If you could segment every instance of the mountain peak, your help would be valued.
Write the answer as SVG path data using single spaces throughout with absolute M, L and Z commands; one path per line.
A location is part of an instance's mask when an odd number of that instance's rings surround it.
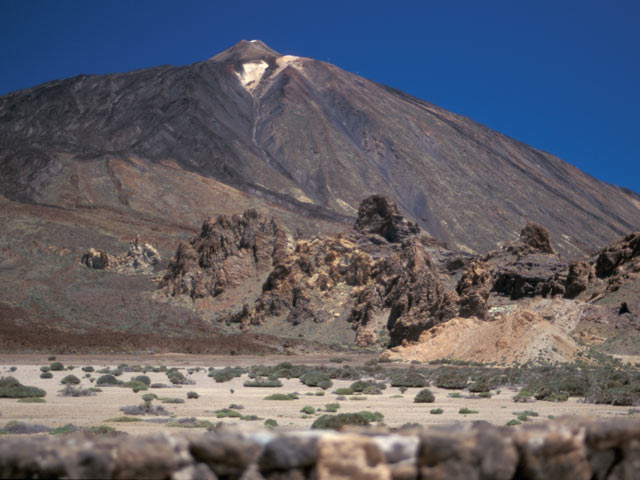
M 270 47 L 260 40 L 241 40 L 236 44 L 211 58 L 211 60 L 222 62 L 235 62 L 240 61 L 244 62 L 248 61 L 265 60 L 276 58 L 281 56 L 281 54 Z

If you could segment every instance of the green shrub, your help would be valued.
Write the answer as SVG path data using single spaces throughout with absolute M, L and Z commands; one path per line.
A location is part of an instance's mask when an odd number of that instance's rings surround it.
M 168 427 L 191 428 L 209 428 L 213 426 L 211 422 L 207 420 L 199 420 L 193 417 L 189 418 L 185 418 L 172 421 L 167 424 Z
M 311 406 L 305 406 L 299 411 L 302 413 L 309 415 L 311 415 L 315 413 L 315 408 Z
M 132 380 L 143 384 L 147 386 L 150 386 L 151 382 L 150 377 L 146 375 L 140 375 L 133 378 L 132 379 Z
M 325 405 L 325 410 L 328 412 L 334 413 L 337 412 L 340 407 L 340 404 L 338 403 L 329 403 Z
M 50 371 L 51 370 L 50 366 L 41 366 L 40 369 L 40 371 L 45 373 Z
M 435 375 L 435 380 L 434 382 L 437 387 L 447 389 L 463 389 L 467 387 L 468 383 L 468 372 L 464 369 L 453 367 L 439 367 Z
M 368 390 L 370 391 L 375 390 L 379 391 L 387 388 L 386 384 L 383 382 L 367 381 L 359 380 L 352 383 L 349 387 L 352 392 L 357 392 L 368 393 L 364 391 Z
M 430 384 L 429 383 L 428 379 L 423 375 L 418 372 L 412 368 L 405 370 L 407 371 L 394 373 L 391 377 L 391 387 L 421 388 L 426 387 Z
M 383 420 L 384 419 L 384 415 L 380 412 L 361 411 L 357 413 L 365 418 L 368 422 L 378 422 Z
M 264 421 L 264 426 L 267 428 L 274 428 L 278 426 L 278 422 L 274 419 L 269 418 Z
M 118 385 L 120 382 L 116 379 L 114 375 L 110 374 L 106 374 L 101 376 L 97 379 L 96 384 L 101 385 Z
M 50 364 L 50 369 L 53 371 L 63 371 L 64 369 L 64 365 L 60 362 L 54 362 Z
M 432 403 L 435 401 L 435 397 L 432 392 L 428 389 L 424 388 L 426 389 L 421 390 L 415 397 L 414 399 L 414 403 Z
M 50 361 L 54 361 L 56 360 L 56 356 L 54 355 L 50 356 L 49 356 L 47 360 Z
M 339 388 L 332 392 L 338 395 L 351 395 L 355 392 L 352 389 L 347 387 L 348 388 Z
M 298 395 L 291 393 L 286 394 L 280 393 L 275 393 L 264 398 L 264 400 L 294 400 L 298 399 Z
M 311 429 L 332 429 L 337 430 L 346 425 L 355 425 L 368 426 L 370 422 L 367 418 L 359 413 L 342 413 L 344 414 L 328 415 L 322 415 L 315 420 L 311 426 Z
M 176 368 L 172 368 L 167 371 L 166 374 L 169 380 L 172 384 L 186 384 L 187 380 L 185 376 L 177 369 Z
M 41 373 L 40 378 L 45 379 L 49 379 L 53 378 L 53 374 L 49 371 Z
M 276 378 L 272 379 L 268 378 L 257 378 L 259 379 L 245 381 L 243 385 L 246 387 L 270 387 L 274 388 L 277 387 L 282 387 L 282 382 Z
M 473 410 L 466 407 L 464 407 L 459 410 L 460 415 L 461 414 L 475 414 L 480 413 L 476 410 Z
M 84 366 L 86 367 L 82 367 L 82 371 L 89 373 L 94 372 L 94 367 L 92 366 Z
M 138 417 L 128 416 L 119 416 L 121 417 L 116 417 L 105 420 L 107 422 L 120 423 L 124 423 L 137 422 L 142 421 L 142 419 Z
M 142 395 L 142 400 L 146 402 L 151 402 L 156 399 L 158 398 L 156 394 L 151 393 L 147 393 Z
M 508 426 L 514 426 L 521 425 L 521 422 L 515 419 L 511 419 L 513 420 L 509 420 L 506 424 Z
M 149 387 L 144 383 L 134 380 L 129 380 L 131 381 L 122 384 L 123 387 L 130 388 L 132 389 L 134 393 L 137 393 L 141 391 L 146 391 Z
M 161 403 L 166 404 L 181 404 L 185 403 L 185 400 L 180 398 L 170 397 L 159 397 L 158 399 Z
M 45 399 L 41 397 L 25 397 L 23 398 L 19 398 L 17 401 L 20 403 L 46 403 Z
M 432 409 L 430 410 L 430 414 L 438 415 L 443 413 L 443 409 L 441 408 L 435 408 L 437 409 Z
M 79 378 L 74 375 L 71 374 L 66 376 L 61 380 L 61 384 L 69 384 L 76 385 L 80 383 L 81 382 Z
M 197 392 L 193 391 L 189 391 L 187 394 L 187 399 L 198 399 L 200 396 Z
M 318 387 L 326 390 L 332 387 L 333 383 L 330 378 L 326 373 L 318 371 L 312 371 L 305 374 L 300 377 L 300 381 L 305 385 L 311 387 Z
M 242 417 L 242 414 L 236 411 L 231 409 L 225 408 L 226 409 L 221 409 L 216 411 L 215 413 L 217 418 L 238 418 Z
M 18 380 L 13 377 L 0 377 L 0 398 L 16 398 L 39 397 L 43 397 L 47 394 L 45 391 L 39 388 L 31 386 L 23 386 Z

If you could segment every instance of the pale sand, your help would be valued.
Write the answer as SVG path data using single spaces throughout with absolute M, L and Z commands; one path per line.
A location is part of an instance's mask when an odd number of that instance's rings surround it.
M 2 355 L 0 359 L 0 376 L 12 375 L 24 384 L 43 388 L 47 392 L 45 404 L 18 403 L 16 399 L 0 399 L 0 425 L 12 420 L 43 424 L 54 428 L 69 423 L 81 426 L 109 425 L 119 430 L 134 434 L 140 434 L 163 430 L 183 430 L 164 425 L 144 422 L 126 423 L 105 423 L 107 419 L 124 415 L 119 407 L 142 403 L 142 394 L 150 392 L 162 396 L 186 399 L 184 404 L 162 404 L 170 413 L 179 417 L 195 417 L 216 423 L 237 424 L 246 429 L 262 428 L 263 421 L 241 421 L 237 419 L 216 419 L 214 411 L 228 406 L 232 403 L 243 405 L 242 414 L 276 419 L 281 427 L 288 429 L 307 429 L 321 413 L 305 419 L 301 418 L 300 410 L 304 405 L 322 409 L 326 403 L 336 402 L 336 394 L 329 393 L 339 387 L 346 387 L 352 382 L 335 380 L 333 387 L 322 396 L 307 396 L 307 392 L 317 392 L 321 389 L 305 387 L 298 379 L 283 379 L 283 388 L 250 388 L 242 386 L 247 376 L 218 384 L 203 371 L 188 376 L 196 384 L 151 390 L 134 394 L 131 389 L 118 387 L 103 387 L 103 391 L 95 396 L 74 398 L 57 396 L 57 392 L 61 389 L 60 379 L 71 373 L 82 379 L 81 386 L 86 388 L 95 385 L 85 378 L 80 366 L 92 365 L 96 370 L 108 366 L 112 368 L 121 363 L 177 366 L 186 370 L 186 366 L 201 367 L 235 365 L 273 364 L 282 361 L 301 363 L 301 357 L 222 357 L 187 355 L 132 357 L 102 357 L 58 356 L 57 360 L 76 367 L 73 371 L 53 372 L 53 379 L 41 379 L 39 367 L 51 363 L 42 355 Z M 533 422 L 546 421 L 548 416 L 574 415 L 604 417 L 628 415 L 629 407 L 616 407 L 581 403 L 576 399 L 558 403 L 540 401 L 524 404 L 512 402 L 515 392 L 506 389 L 489 399 L 459 399 L 447 397 L 451 391 L 430 387 L 436 398 L 432 404 L 414 404 L 413 399 L 419 389 L 409 389 L 399 398 L 391 398 L 401 394 L 398 388 L 389 387 L 380 395 L 367 396 L 366 400 L 340 400 L 340 413 L 368 410 L 383 412 L 385 424 L 394 428 L 413 421 L 424 425 L 445 424 L 482 420 L 501 425 L 514 418 L 513 411 L 532 410 L 540 414 Z M 263 399 L 270 393 L 298 392 L 301 398 L 291 401 L 268 401 Z M 171 385 L 165 373 L 146 373 L 152 382 Z M 328 362 L 329 357 L 304 357 L 311 363 L 338 366 Z M 478 414 L 461 415 L 457 412 L 463 407 L 478 410 Z M 370 356 L 352 357 L 351 365 L 360 364 Z M 187 391 L 195 391 L 200 395 L 199 399 L 187 400 Z M 126 381 L 140 373 L 124 373 L 118 379 Z M 442 407 L 444 414 L 431 416 L 429 410 Z M 14 373 L 8 370 L 13 364 L 18 367 Z M 94 372 L 93 377 L 97 379 L 101 374 Z

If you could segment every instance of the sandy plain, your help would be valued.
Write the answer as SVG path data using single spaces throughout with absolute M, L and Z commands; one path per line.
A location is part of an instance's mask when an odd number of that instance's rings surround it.
M 36 386 L 46 390 L 46 403 L 21 403 L 14 399 L 0 398 L 0 426 L 12 420 L 58 427 L 71 423 L 82 427 L 106 425 L 131 434 L 144 434 L 157 431 L 181 429 L 152 421 L 164 417 L 140 416 L 144 421 L 125 423 L 107 421 L 123 415 L 119 407 L 140 404 L 142 395 L 150 392 L 162 397 L 172 397 L 184 399 L 182 404 L 160 404 L 176 419 L 192 417 L 214 423 L 234 424 L 245 430 L 263 429 L 263 419 L 274 418 L 282 429 L 307 429 L 322 411 L 303 419 L 300 411 L 305 405 L 324 410 L 326 403 L 340 403 L 339 413 L 354 412 L 365 410 L 382 412 L 386 426 L 397 427 L 407 423 L 418 423 L 426 426 L 483 420 L 501 426 L 515 418 L 514 412 L 533 409 L 539 417 L 529 417 L 531 422 L 545 422 L 550 416 L 557 417 L 565 415 L 598 417 L 629 416 L 629 408 L 581 403 L 576 397 L 560 403 L 541 401 L 523 404 L 512 401 L 517 389 L 503 388 L 489 399 L 471 398 L 469 392 L 461 391 L 462 398 L 450 398 L 453 391 L 430 387 L 435 396 L 435 403 L 417 404 L 412 401 L 420 389 L 412 388 L 403 393 L 397 388 L 389 387 L 380 395 L 361 396 L 338 401 L 334 389 L 350 385 L 349 380 L 333 380 L 333 386 L 321 396 L 316 395 L 322 389 L 306 387 L 297 379 L 282 379 L 283 386 L 275 388 L 252 388 L 243 386 L 247 375 L 219 384 L 207 375 L 208 367 L 270 365 L 286 361 L 296 364 L 331 365 L 329 356 L 227 356 L 170 354 L 136 356 L 58 356 L 55 360 L 76 367 L 72 370 L 56 371 L 51 379 L 40 379 L 40 366 L 51 364 L 46 355 L 0 355 L 0 376 L 13 376 L 25 385 Z M 113 368 L 121 364 L 178 367 L 194 384 L 172 386 L 164 372 L 146 372 L 152 383 L 165 383 L 168 387 L 135 393 L 129 388 L 105 387 L 93 397 L 64 397 L 57 394 L 63 387 L 59 381 L 70 373 L 79 377 L 83 388 L 95 386 L 80 368 L 90 365 L 97 370 L 107 367 Z M 243 405 L 240 414 L 260 416 L 260 421 L 244 421 L 233 418 L 216 419 L 215 411 L 233 404 Z M 298 400 L 284 401 L 264 400 L 268 394 L 298 392 Z M 342 365 L 361 365 L 374 355 L 340 355 L 347 359 Z M 141 373 L 124 372 L 118 379 L 126 381 Z M 459 410 L 464 407 L 479 411 L 475 414 L 460 414 Z M 198 392 L 199 399 L 186 399 L 189 391 Z M 443 408 L 441 415 L 430 414 L 430 409 Z M 188 374 L 187 368 L 202 367 L 201 371 Z M 97 379 L 101 374 L 93 371 L 92 378 Z

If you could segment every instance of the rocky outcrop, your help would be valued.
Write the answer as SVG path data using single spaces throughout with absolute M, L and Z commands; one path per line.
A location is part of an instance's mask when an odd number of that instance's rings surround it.
M 358 210 L 358 216 L 355 225 L 355 229 L 362 233 L 380 235 L 390 242 L 399 243 L 410 236 L 420 233 L 420 227 L 415 223 L 407 221 L 399 212 L 395 204 L 387 198 L 381 195 L 373 195 L 362 201 Z
M 568 417 L 514 428 L 478 423 L 393 433 L 383 429 L 357 429 L 344 432 L 315 431 L 278 433 L 264 432 L 249 434 L 225 430 L 213 431 L 203 434 L 160 434 L 144 436 L 102 436 L 75 434 L 65 436 L 7 437 L 0 444 L 0 477 L 5 478 L 157 478 L 213 480 L 217 478 L 240 479 L 370 479 L 391 480 L 427 478 L 455 480 L 482 479 L 558 480 L 568 478 L 580 480 L 638 478 L 640 474 L 640 422 L 632 419 L 600 420 Z
M 142 241 L 138 235 L 129 245 L 129 248 L 126 254 L 118 256 L 110 254 L 106 252 L 91 248 L 83 256 L 80 262 L 90 268 L 104 270 L 110 270 L 118 273 L 131 275 L 140 274 L 152 274 L 155 268 L 161 261 L 161 256 L 156 248 L 151 245 Z
M 554 252 L 551 244 L 548 230 L 539 224 L 530 221 L 521 231 L 519 239 L 521 243 L 525 244 L 542 253 L 553 254 Z
M 390 346 L 398 345 L 404 341 L 416 341 L 423 331 L 446 319 L 443 314 L 444 292 L 436 269 L 428 254 L 417 239 L 411 239 L 404 242 L 401 252 L 391 257 L 388 269 L 393 272 L 399 272 L 386 293 L 384 301 L 391 309 L 387 324 L 390 335 Z
M 275 218 L 264 218 L 254 210 L 248 210 L 241 216 L 235 215 L 230 218 L 224 215 L 209 219 L 203 223 L 200 234 L 192 237 L 190 241 L 180 243 L 159 286 L 170 295 L 187 295 L 195 299 L 209 296 L 214 297 L 219 295 L 231 286 L 237 285 L 244 279 L 268 271 L 284 257 L 288 243 L 287 234 Z
M 459 312 L 460 316 L 465 317 L 475 316 L 480 319 L 486 319 L 488 312 L 487 302 L 493 285 L 493 279 L 489 266 L 482 262 L 474 261 L 466 269 L 459 281 L 456 290 L 459 297 Z

